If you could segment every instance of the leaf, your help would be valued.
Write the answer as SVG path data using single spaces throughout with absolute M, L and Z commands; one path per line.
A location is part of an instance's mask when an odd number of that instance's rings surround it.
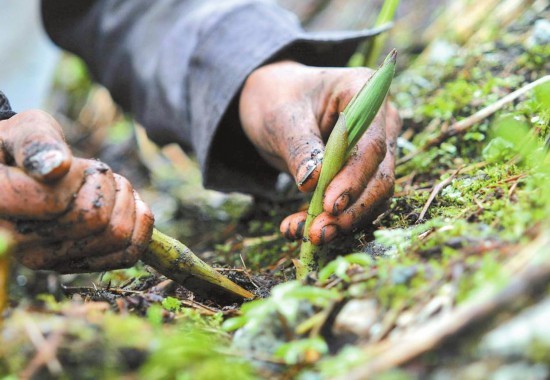
M 170 311 L 175 312 L 181 309 L 182 305 L 182 303 L 177 299 L 173 297 L 167 297 L 162 301 L 162 305 L 166 310 Z
M 222 324 L 222 329 L 229 332 L 234 331 L 242 327 L 246 324 L 247 320 L 247 318 L 243 316 L 237 316 L 239 317 L 234 317 L 227 320 Z
M 297 340 L 280 345 L 275 352 L 275 357 L 283 359 L 287 364 L 292 365 L 297 364 L 301 362 L 310 363 L 318 360 L 321 355 L 328 353 L 328 347 L 325 341 L 319 337 L 306 339 Z

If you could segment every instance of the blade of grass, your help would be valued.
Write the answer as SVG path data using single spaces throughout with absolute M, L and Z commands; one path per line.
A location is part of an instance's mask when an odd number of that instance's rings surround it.
M 396 57 L 397 53 L 394 48 L 386 58 L 383 64 L 373 75 L 353 98 L 341 114 L 328 140 L 318 183 L 311 200 L 304 228 L 304 235 L 306 239 L 302 244 L 299 259 L 296 266 L 298 279 L 304 279 L 309 273 L 318 269 L 319 259 L 317 252 L 317 247 L 313 245 L 307 237 L 309 236 L 309 229 L 313 221 L 323 210 L 323 200 L 325 191 L 329 184 L 340 170 L 351 153 L 356 144 L 369 127 L 385 99 L 395 72 Z
M 376 67 L 376 63 L 380 57 L 381 51 L 388 36 L 386 32 L 374 37 L 369 41 L 365 53 L 365 66 L 370 67 Z M 395 13 L 399 4 L 399 0 L 385 0 L 385 1 L 375 23 L 375 27 L 385 24 L 389 22 L 393 21 Z

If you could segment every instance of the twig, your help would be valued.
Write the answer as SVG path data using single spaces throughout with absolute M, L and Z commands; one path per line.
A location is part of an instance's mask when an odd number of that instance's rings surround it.
M 261 288 L 253 281 L 252 277 L 249 272 L 243 257 L 242 254 L 239 254 L 239 256 L 244 268 L 244 272 L 243 272 L 248 278 L 251 284 L 254 285 L 257 289 Z
M 178 301 L 182 304 L 194 309 L 198 310 L 201 314 L 206 315 L 214 315 L 220 311 L 202 304 L 196 301 L 191 300 L 179 299 Z M 179 319 L 181 317 L 176 316 L 175 319 Z M 187 316 L 182 317 L 187 319 Z
M 537 86 L 549 81 L 550 81 L 550 75 L 547 75 L 539 79 L 526 85 L 515 91 L 503 97 L 494 103 L 480 110 L 474 114 L 464 119 L 454 123 L 447 129 L 439 133 L 439 135 L 425 143 L 425 145 L 417 150 L 397 160 L 397 165 L 405 163 L 409 161 L 420 153 L 426 151 L 430 148 L 438 145 L 450 137 L 463 133 L 478 123 L 526 93 Z
M 63 369 L 59 361 L 56 356 L 57 350 L 62 341 L 63 335 L 63 330 L 57 330 L 46 339 L 43 335 L 39 328 L 32 319 L 26 318 L 24 326 L 30 340 L 36 349 L 36 354 L 27 367 L 21 374 L 21 379 L 28 379 L 32 377 L 41 366 L 46 365 L 49 371 L 53 376 L 57 376 L 62 373 Z
M 512 185 L 508 193 L 508 200 L 511 201 L 512 201 L 512 197 L 518 185 L 520 180 L 518 178 Z
M 443 181 L 435 186 L 434 187 L 428 199 L 417 220 L 417 224 L 418 223 L 425 218 L 424 217 L 431 204 L 439 192 L 444 188 L 449 185 L 452 181 L 458 174 L 462 168 L 462 167 L 458 169 L 453 173 L 453 174 Z

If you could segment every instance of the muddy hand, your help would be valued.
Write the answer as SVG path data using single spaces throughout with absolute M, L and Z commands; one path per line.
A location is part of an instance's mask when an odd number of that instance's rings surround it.
M 240 116 L 244 131 L 262 156 L 274 167 L 290 173 L 301 191 L 313 191 L 318 179 L 325 143 L 339 114 L 373 72 L 364 68 L 315 68 L 288 61 L 266 65 L 253 72 L 246 82 L 240 98 Z M 342 170 L 330 184 L 325 194 L 323 213 L 316 218 L 312 225 L 309 238 L 316 245 L 325 243 L 335 238 L 339 233 L 349 231 L 374 219 L 384 208 L 393 191 L 394 179 L 395 146 L 401 123 L 396 108 L 386 102 L 371 126 L 359 142 L 356 149 Z M 281 224 L 281 233 L 291 239 L 302 238 L 306 211 L 288 216 Z
M 131 266 L 140 258 L 150 239 L 153 226 L 153 215 L 126 179 L 113 173 L 107 165 L 98 161 L 72 157 L 70 150 L 66 144 L 59 124 L 49 115 L 40 111 L 26 111 L 0 123 L 0 227 L 7 228 L 14 236 L 18 246 L 15 257 L 23 264 L 33 269 L 50 269 L 65 273 L 98 271 Z

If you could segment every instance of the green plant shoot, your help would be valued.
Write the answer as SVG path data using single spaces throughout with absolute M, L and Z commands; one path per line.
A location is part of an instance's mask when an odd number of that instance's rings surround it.
M 319 258 L 317 254 L 317 247 L 312 244 L 308 238 L 310 226 L 313 221 L 323 210 L 323 199 L 326 188 L 343 166 L 358 141 L 369 127 L 385 99 L 395 72 L 395 66 L 397 53 L 394 48 L 386 58 L 383 64 L 365 84 L 362 88 L 352 99 L 348 105 L 340 115 L 332 132 L 327 142 L 319 180 L 311 200 L 304 228 L 304 236 L 306 240 L 302 243 L 299 260 L 295 260 L 297 279 L 303 279 L 309 272 L 318 270 Z
M 144 262 L 150 265 L 169 278 L 195 292 L 202 293 L 206 296 L 218 296 L 226 298 L 232 295 L 243 298 L 254 298 L 254 294 L 246 290 L 233 282 L 218 272 L 196 256 L 187 246 L 177 240 L 162 233 L 155 228 L 148 248 L 143 258 Z

